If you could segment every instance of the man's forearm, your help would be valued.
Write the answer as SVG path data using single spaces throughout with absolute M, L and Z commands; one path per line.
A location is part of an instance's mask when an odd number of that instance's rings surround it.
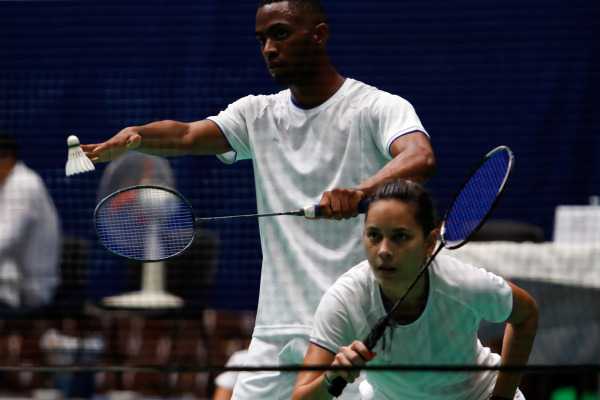
M 164 156 L 184 155 L 191 153 L 192 149 L 193 143 L 187 139 L 189 132 L 189 124 L 187 123 L 169 120 L 164 120 L 150 123 L 145 125 L 130 127 L 142 137 L 141 145 L 136 150 L 146 153 Z
M 375 191 L 377 187 L 388 181 L 402 178 L 420 182 L 423 182 L 433 174 L 435 170 L 435 160 L 433 154 L 427 149 L 414 148 L 410 151 L 406 151 L 399 154 L 390 161 L 377 173 L 360 184 L 357 189 L 364 191 L 366 195 L 371 195 Z
M 172 156 L 192 154 L 197 155 L 208 155 L 221 154 L 230 151 L 231 147 L 228 141 L 215 122 L 207 119 L 197 121 L 188 123 L 169 120 L 155 122 L 140 126 L 129 128 L 137 131 L 142 138 L 141 145 L 138 150 L 148 153 L 166 156 Z

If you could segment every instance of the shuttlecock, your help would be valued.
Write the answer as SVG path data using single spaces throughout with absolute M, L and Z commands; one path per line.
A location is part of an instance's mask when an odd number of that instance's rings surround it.
M 367 380 L 362 380 L 359 385 L 359 392 L 361 396 L 361 400 L 370 400 L 374 399 L 374 390 L 373 388 Z
M 66 175 L 67 176 L 83 173 L 95 170 L 94 164 L 92 162 L 84 153 L 80 146 L 80 142 L 77 136 L 71 135 L 67 138 L 68 152 L 68 158 L 65 169 Z

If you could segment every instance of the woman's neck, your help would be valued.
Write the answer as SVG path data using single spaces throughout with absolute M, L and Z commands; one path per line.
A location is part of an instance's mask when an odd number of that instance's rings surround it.
M 426 272 L 417 282 L 408 294 L 403 300 L 394 312 L 394 319 L 400 324 L 412 322 L 418 318 L 424 310 L 427 303 L 429 292 L 429 277 Z M 393 291 L 380 286 L 382 298 L 386 312 L 390 312 L 393 307 L 406 293 L 411 284 L 401 287 L 395 287 Z

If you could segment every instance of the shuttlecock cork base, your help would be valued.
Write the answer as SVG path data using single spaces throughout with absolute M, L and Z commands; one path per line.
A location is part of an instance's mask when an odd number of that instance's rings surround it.
M 68 158 L 65 169 L 66 176 L 70 176 L 95 170 L 94 164 L 92 162 L 84 153 L 80 146 L 80 142 L 77 136 L 71 135 L 67 138 L 68 152 Z

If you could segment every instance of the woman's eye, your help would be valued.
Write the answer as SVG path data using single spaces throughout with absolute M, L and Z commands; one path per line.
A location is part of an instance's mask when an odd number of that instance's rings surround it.
M 398 233 L 393 236 L 393 240 L 397 242 L 401 242 L 409 239 L 409 237 L 407 234 L 403 233 Z
M 375 232 L 369 232 L 368 231 L 367 236 L 371 241 L 376 241 L 380 240 L 381 236 L 381 235 Z

